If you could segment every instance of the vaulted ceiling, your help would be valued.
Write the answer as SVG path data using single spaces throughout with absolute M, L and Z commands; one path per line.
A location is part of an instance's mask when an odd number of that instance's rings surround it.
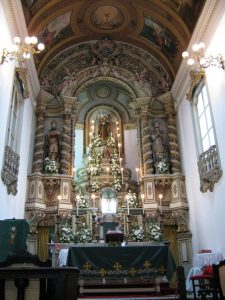
M 165 77 L 167 77 L 167 85 L 172 83 L 181 62 L 181 52 L 186 49 L 204 4 L 205 0 L 111 0 L 22 0 L 23 9 L 28 29 L 29 35 L 37 35 L 40 41 L 44 42 L 46 49 L 36 60 L 37 70 L 42 81 L 46 79 L 46 70 L 56 64 L 56 57 L 58 57 L 57 64 L 66 62 L 67 66 L 66 72 L 71 74 L 73 67 L 68 72 L 68 69 L 71 64 L 68 60 L 69 55 L 73 52 L 82 51 L 82 47 L 78 49 L 79 45 L 84 45 L 92 41 L 96 41 L 105 39 L 119 43 L 125 48 L 134 46 L 134 49 L 141 49 L 142 53 L 146 53 L 151 58 L 151 63 L 157 65 L 156 69 L 162 68 L 164 71 L 160 73 L 162 78 L 160 79 L 161 83 L 165 82 Z M 110 51 L 109 45 L 102 50 L 101 56 L 107 55 L 103 51 Z M 143 69 L 138 71 L 140 76 L 144 73 L 146 68 L 143 61 Z M 148 80 L 150 80 L 150 74 Z

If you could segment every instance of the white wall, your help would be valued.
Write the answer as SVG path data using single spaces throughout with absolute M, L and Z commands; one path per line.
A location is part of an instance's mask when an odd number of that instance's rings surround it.
M 225 176 L 222 177 L 219 182 L 215 184 L 213 192 L 201 193 L 199 188 L 200 186 L 199 175 L 197 167 L 197 156 L 193 126 L 193 122 L 191 114 L 190 104 L 184 96 L 178 107 L 178 122 L 184 173 L 186 177 L 186 185 L 190 211 L 190 224 L 193 237 L 193 254 L 197 253 L 201 249 L 211 249 L 214 251 L 222 252 L 225 258 L 225 241 L 224 237 L 225 219 Z M 225 172 L 225 70 L 211 67 L 207 69 L 206 76 L 206 80 L 208 88 L 215 127 L 221 162 L 223 171 Z M 210 53 L 221 53 L 225 56 L 225 45 L 223 37 L 225 32 L 225 18 L 224 16 L 212 40 L 212 45 L 208 47 L 208 50 L 214 50 Z
M 32 144 L 31 137 L 31 133 L 34 129 L 32 121 L 34 108 L 34 100 L 32 96 L 32 100 L 28 99 L 24 100 L 23 115 L 20 147 L 19 152 L 20 158 L 20 162 L 18 180 L 18 192 L 15 196 L 7 194 L 7 189 L 0 178 L 0 219 L 11 218 L 24 218 L 24 210 L 26 198 L 27 182 L 27 178 L 29 161 L 33 151 L 33 147 L 29 148 Z M 8 62 L 0 66 L 0 141 L 1 139 L 0 148 L 0 171 L 2 170 L 4 154 L 6 131 L 9 114 L 9 109 L 11 101 L 12 88 L 13 84 L 13 79 L 15 71 L 15 62 Z M 2 32 L 0 50 L 4 48 L 9 48 L 12 43 L 12 37 L 16 34 L 9 32 L 13 26 L 9 23 L 13 21 L 9 18 L 9 11 L 5 11 L 8 5 L 7 1 L 0 1 L 0 27 Z M 29 79 L 29 84 L 31 87 L 31 83 Z
M 138 151 L 137 136 L 137 129 L 131 129 L 129 130 L 124 130 L 124 139 L 125 159 L 125 167 L 131 169 L 132 173 L 131 176 L 132 174 L 131 178 L 136 181 L 137 179 L 137 175 L 135 169 L 138 168 L 139 168 Z

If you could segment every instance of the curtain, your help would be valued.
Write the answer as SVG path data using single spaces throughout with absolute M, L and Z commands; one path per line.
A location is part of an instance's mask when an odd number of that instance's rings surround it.
M 177 266 L 178 266 L 179 262 L 179 256 L 177 238 L 177 226 L 164 226 L 163 229 L 163 234 L 164 240 L 165 240 L 170 242 L 170 249 L 172 253 L 174 260 Z M 175 272 L 172 279 L 170 282 L 171 287 L 175 287 L 176 283 L 176 274 Z
M 45 261 L 48 259 L 48 247 L 47 243 L 49 242 L 49 227 L 38 227 L 38 253 L 37 253 L 40 260 Z

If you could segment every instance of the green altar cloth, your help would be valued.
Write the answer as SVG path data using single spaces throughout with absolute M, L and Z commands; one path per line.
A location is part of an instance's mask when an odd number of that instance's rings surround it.
M 166 275 L 167 279 L 170 280 L 176 268 L 174 261 L 168 246 L 128 246 L 124 247 L 118 246 L 112 247 L 108 246 L 104 247 L 87 247 L 71 247 L 68 252 L 67 265 L 70 266 L 77 266 L 80 270 L 80 277 L 84 279 L 93 279 L 106 278 L 110 279 L 129 278 L 146 278 Z
M 18 220 L 19 219 L 8 219 L 6 220 L 0 220 L 0 262 L 4 261 L 7 257 L 8 255 L 12 255 L 17 251 L 26 249 L 26 241 L 28 233 L 29 227 L 29 225 L 26 220 L 22 219 Z

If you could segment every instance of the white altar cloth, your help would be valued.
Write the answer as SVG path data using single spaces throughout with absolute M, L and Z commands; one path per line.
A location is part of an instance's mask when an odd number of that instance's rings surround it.
M 199 268 L 201 268 L 206 265 L 218 264 L 223 258 L 222 254 L 219 252 L 214 252 L 210 253 L 200 253 L 195 255 L 194 258 L 194 265 Z

